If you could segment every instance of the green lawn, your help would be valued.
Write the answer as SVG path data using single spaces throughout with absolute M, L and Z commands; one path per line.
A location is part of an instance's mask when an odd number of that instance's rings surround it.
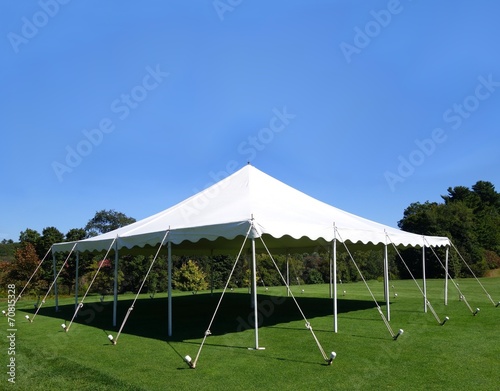
M 500 377 L 500 309 L 493 306 L 475 280 L 463 279 L 457 281 L 472 307 L 481 307 L 480 313 L 473 317 L 451 283 L 448 307 L 443 305 L 443 281 L 428 280 L 429 299 L 440 317 L 449 316 L 451 321 L 440 327 L 430 312 L 424 313 L 422 296 L 413 281 L 391 281 L 391 326 L 396 331 L 401 327 L 406 332 L 396 341 L 392 340 L 364 284 L 354 283 L 339 285 L 339 333 L 333 333 L 332 308 L 327 285 L 293 287 L 294 293 L 326 353 L 335 350 L 338 358 L 328 367 L 292 299 L 284 299 L 285 288 L 259 288 L 259 301 L 265 314 L 259 333 L 260 343 L 266 349 L 258 351 L 247 349 L 254 346 L 254 330 L 245 328 L 252 320 L 249 295 L 245 289 L 228 292 L 223 301 L 200 356 L 196 369 L 191 369 L 182 361 L 185 354 L 195 357 L 218 300 L 219 293 L 202 292 L 195 295 L 174 292 L 174 336 L 167 339 L 167 298 L 158 294 L 153 300 L 146 295 L 140 296 L 116 346 L 106 339 L 109 333 L 116 336 L 117 328 L 111 326 L 112 314 L 111 297 L 106 297 L 102 305 L 96 297 L 88 297 L 80 315 L 67 334 L 59 325 L 72 318 L 75 299 L 68 298 L 60 299 L 60 311 L 55 313 L 53 300 L 47 300 L 32 324 L 24 318 L 27 313 L 32 316 L 34 300 L 24 299 L 17 303 L 16 324 L 16 384 L 7 383 L 8 376 L 4 370 L 1 389 L 40 390 L 231 390 L 308 390 L 331 389 L 350 390 L 381 389 L 404 390 L 498 390 Z M 500 300 L 500 277 L 480 280 L 495 300 Z M 133 295 L 119 297 L 118 327 L 130 305 Z M 370 280 L 369 285 L 382 306 L 383 283 Z M 2 338 L 1 361 L 4 368 L 8 361 L 6 338 Z M 8 327 L 6 317 L 1 330 L 6 337 Z

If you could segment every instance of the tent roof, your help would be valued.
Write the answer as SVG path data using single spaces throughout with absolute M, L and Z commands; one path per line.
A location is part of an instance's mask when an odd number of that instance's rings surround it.
M 165 237 L 164 243 L 171 242 L 177 249 L 196 252 L 200 250 L 222 252 L 241 246 L 243 238 L 250 230 L 250 238 L 262 237 L 269 248 L 285 250 L 298 249 L 313 249 L 331 242 L 335 236 L 338 240 L 366 244 L 383 244 L 391 242 L 398 246 L 444 246 L 450 244 L 449 238 L 425 236 L 425 244 L 423 236 L 402 231 L 349 213 L 315 199 L 291 187 L 250 165 L 246 166 L 210 187 L 163 211 L 134 223 L 98 236 L 75 242 L 58 243 L 53 245 L 53 252 L 70 251 L 76 242 L 76 251 L 98 251 L 107 250 L 115 238 L 118 248 L 140 248 L 159 245 Z M 242 240 L 234 241 L 239 236 Z

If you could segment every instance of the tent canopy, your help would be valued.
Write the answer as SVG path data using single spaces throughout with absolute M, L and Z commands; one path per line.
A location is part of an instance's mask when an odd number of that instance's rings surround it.
M 204 190 L 161 212 L 131 224 L 98 236 L 75 242 L 58 243 L 53 245 L 53 252 L 70 252 L 76 242 L 75 251 L 107 251 L 115 238 L 117 249 L 145 249 L 159 245 L 167 234 L 164 243 L 169 242 L 175 245 L 176 252 L 187 251 L 192 254 L 202 251 L 221 252 L 240 247 L 241 241 L 232 240 L 238 237 L 244 238 L 250 231 L 250 238 L 262 237 L 269 249 L 281 251 L 314 249 L 332 242 L 334 238 L 346 242 L 377 245 L 391 242 L 398 246 L 446 246 L 451 244 L 447 237 L 424 236 L 410 233 L 357 216 L 334 207 L 311 197 L 266 174 L 251 165 L 247 165 L 231 175 Z

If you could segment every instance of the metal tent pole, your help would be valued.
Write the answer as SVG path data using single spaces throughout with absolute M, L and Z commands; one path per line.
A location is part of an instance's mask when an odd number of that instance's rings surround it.
M 77 308 L 78 304 L 78 293 L 79 285 L 78 281 L 79 277 L 79 253 L 77 250 L 76 255 L 76 260 L 75 279 L 75 309 Z
M 116 240 L 115 246 L 115 250 L 114 271 L 114 278 L 113 297 L 114 295 L 113 304 L 113 326 L 114 328 L 117 324 L 117 306 L 118 284 L 118 266 L 119 258 L 118 247 L 118 243 Z
M 171 248 L 171 244 L 170 240 L 167 244 L 167 248 L 168 256 L 167 254 L 168 262 L 167 270 L 168 276 L 168 336 L 171 337 L 172 335 L 172 263 Z
M 290 295 L 290 289 L 289 272 L 289 255 L 287 251 L 286 258 L 286 275 L 287 293 L 287 297 L 291 296 Z
M 338 331 L 338 309 L 337 286 L 337 255 L 336 248 L 337 240 L 334 236 L 332 253 L 333 263 L 333 298 L 334 320 L 334 332 L 337 333 Z
M 425 255 L 425 237 L 423 237 L 424 241 L 422 247 L 422 262 L 423 278 L 423 282 L 424 302 L 424 312 L 427 313 L 427 307 L 428 309 L 427 302 L 427 295 L 426 274 Z
M 333 254 L 330 254 L 330 250 L 328 253 L 329 265 L 329 298 L 332 299 L 333 299 Z
M 387 236 L 386 238 L 386 243 L 384 246 L 384 294 L 386 302 L 387 312 L 387 321 L 391 321 L 390 314 L 390 303 L 389 282 L 389 274 L 388 257 Z
M 56 256 L 54 252 L 53 253 L 53 262 L 54 282 L 54 286 L 55 306 L 55 310 L 57 313 L 59 309 L 58 306 L 58 293 L 57 278 L 58 274 L 56 268 Z
M 445 260 L 445 278 L 444 297 L 444 305 L 448 305 L 448 283 L 449 263 L 449 248 L 447 245 L 446 249 Z
M 256 280 L 257 282 L 256 271 L 256 259 L 255 242 L 255 238 L 251 238 L 252 258 L 252 299 L 254 314 L 254 318 L 255 340 L 255 350 L 261 350 L 265 348 L 259 347 L 258 322 L 259 320 L 258 318 L 258 314 L 257 291 L 257 287 Z

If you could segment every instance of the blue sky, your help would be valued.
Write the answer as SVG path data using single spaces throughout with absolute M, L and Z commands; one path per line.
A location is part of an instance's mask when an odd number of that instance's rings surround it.
M 448 186 L 470 186 L 482 179 L 499 186 L 500 52 L 498 44 L 500 3 L 493 1 L 364 1 L 286 0 L 111 1 L 42 0 L 30 2 L 2 2 L 0 16 L 1 89 L 0 200 L 0 239 L 18 239 L 20 231 L 54 226 L 65 234 L 71 228 L 83 228 L 99 209 L 114 209 L 138 220 L 171 206 L 247 163 L 314 197 L 348 211 L 395 227 L 410 202 L 440 201 Z

